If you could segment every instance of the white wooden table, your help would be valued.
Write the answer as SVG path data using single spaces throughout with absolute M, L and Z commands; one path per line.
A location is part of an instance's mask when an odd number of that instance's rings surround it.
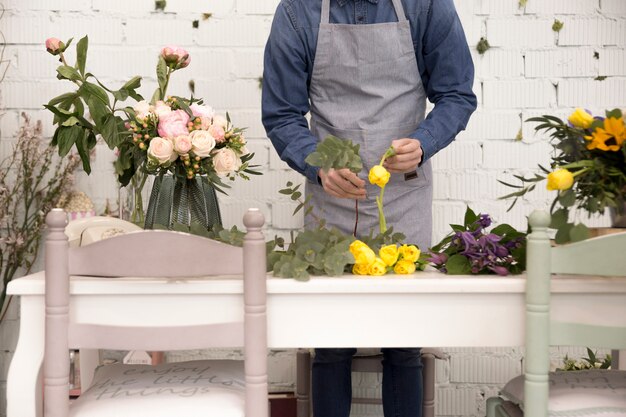
M 468 276 L 448 276 L 435 271 L 418 273 L 407 277 L 392 275 L 380 278 L 344 277 L 316 277 L 307 282 L 268 277 L 268 341 L 271 348 L 321 347 L 447 347 L 518 346 L 524 345 L 524 277 Z M 71 316 L 78 321 L 137 324 L 141 322 L 175 325 L 197 324 L 200 318 L 213 317 L 217 320 L 226 317 L 241 318 L 243 313 L 242 282 L 234 276 L 205 279 L 140 279 L 136 278 L 106 279 L 74 276 L 71 283 Z M 44 273 L 36 273 L 9 283 L 8 294 L 21 296 L 21 320 L 19 341 L 9 370 L 7 386 L 8 417 L 41 417 L 40 369 L 43 356 L 44 326 Z M 607 324 L 626 321 L 626 280 L 617 278 L 585 277 L 558 277 L 552 281 L 553 301 L 553 317 L 576 317 L 590 323 L 597 319 Z M 89 379 L 89 374 L 85 373 L 82 380 Z

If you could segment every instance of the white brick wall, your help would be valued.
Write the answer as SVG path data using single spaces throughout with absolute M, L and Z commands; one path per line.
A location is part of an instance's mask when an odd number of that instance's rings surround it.
M 17 129 L 21 110 L 44 122 L 44 134 L 52 135 L 51 116 L 40 105 L 69 87 L 55 79 L 56 61 L 44 51 L 43 42 L 49 36 L 78 38 L 88 33 L 91 42 L 87 68 L 115 87 L 137 73 L 144 77 L 141 93 L 149 97 L 155 86 L 155 57 L 163 44 L 180 44 L 191 51 L 192 65 L 174 76 L 171 91 L 181 95 L 189 94 L 188 80 L 194 80 L 196 93 L 219 111 L 228 111 L 236 124 L 248 127 L 247 136 L 264 175 L 249 182 L 236 182 L 227 197 L 220 196 L 225 225 L 239 224 L 245 208 L 259 205 L 268 219 L 268 238 L 277 235 L 288 238 L 289 232 L 302 226 L 302 216 L 291 216 L 295 204 L 277 192 L 289 180 L 298 183 L 303 180 L 282 162 L 268 142 L 260 120 L 260 91 L 257 80 L 261 76 L 263 48 L 278 0 L 168 0 L 164 11 L 154 11 L 154 1 L 94 0 L 1 0 L 7 10 L 0 24 L 8 45 L 4 57 L 10 61 L 8 74 L 0 89 L 0 151 L 5 155 L 10 139 Z M 506 213 L 508 203 L 495 198 L 510 191 L 495 180 L 509 179 L 512 173 L 533 173 L 537 163 L 547 163 L 549 147 L 544 134 L 536 134 L 526 118 L 549 113 L 564 117 L 577 105 L 598 113 L 609 107 L 626 107 L 626 0 L 529 0 L 523 9 L 517 0 L 456 0 L 457 7 L 476 65 L 475 91 L 480 104 L 466 131 L 460 134 L 457 141 L 434 158 L 435 205 L 434 238 L 439 240 L 448 230 L 448 224 L 460 222 L 467 203 L 478 211 L 491 213 L 496 220 L 525 228 L 525 217 L 533 207 L 545 206 L 553 196 L 545 190 L 537 190 Z M 502 382 L 521 369 L 521 351 L 514 349 L 449 349 L 451 360 L 437 363 L 437 412 L 439 416 L 484 416 L 484 399 L 497 391 Z M 79 175 L 79 186 L 89 193 L 100 211 L 108 200 L 115 201 L 117 194 L 111 164 L 113 157 L 106 147 L 99 145 L 92 176 Z M 4 411 L 4 378 L 17 333 L 17 310 L 13 308 L 11 316 L 0 326 L 0 417 Z M 289 386 L 292 360 L 291 353 L 279 353 L 273 360 L 287 365 L 274 367 L 276 383 Z M 356 378 L 355 389 L 374 395 L 380 383 L 378 376 Z M 475 52 L 475 44 L 484 35 L 492 46 L 483 56 Z M 354 415 L 380 415 L 378 408 L 354 407 Z M 550 29 L 555 18 L 565 23 L 558 35 Z M 608 225 L 606 218 L 598 217 L 588 222 L 595 226 Z M 555 350 L 555 361 L 563 354 Z M 522 141 L 514 141 L 521 131 Z

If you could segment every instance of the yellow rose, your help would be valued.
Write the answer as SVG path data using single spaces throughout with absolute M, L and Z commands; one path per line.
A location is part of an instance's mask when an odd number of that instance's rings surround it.
M 381 276 L 385 274 L 387 269 L 387 267 L 385 263 L 382 259 L 378 258 L 375 258 L 374 262 L 371 263 L 368 267 L 368 275 L 377 276 Z
M 559 169 L 547 175 L 547 189 L 551 191 L 558 190 L 566 190 L 572 187 L 574 181 L 574 177 L 572 173 L 566 169 Z
M 354 256 L 355 259 L 355 263 L 360 264 L 370 265 L 376 258 L 375 252 L 370 248 L 366 246 L 365 246 L 359 250 Z
M 370 169 L 368 177 L 370 183 L 378 186 L 382 188 L 386 185 L 390 178 L 390 173 L 381 165 L 375 165 Z
M 402 259 L 398 261 L 394 267 L 394 272 L 397 274 L 412 274 L 416 269 L 415 263 L 407 260 L 406 259 Z
M 398 259 L 399 255 L 398 249 L 396 245 L 387 245 L 382 247 L 379 251 L 379 256 L 384 262 L 387 266 L 393 266 Z
M 352 273 L 356 275 L 367 275 L 368 273 L 369 265 L 363 264 L 357 264 L 359 263 L 355 264 L 354 265 L 352 269 Z
M 592 115 L 585 110 L 581 108 L 576 108 L 574 112 L 570 115 L 568 119 L 570 123 L 576 127 L 585 129 L 589 128 L 594 119 Z
M 418 248 L 414 245 L 408 245 L 404 244 L 399 248 L 399 252 L 401 256 L 402 254 L 402 259 L 412 262 L 416 262 L 419 258 L 421 254 L 421 252 L 419 248 Z
M 367 245 L 363 242 L 359 240 L 354 240 L 350 245 L 349 249 L 352 254 L 356 257 L 356 256 L 363 247 L 367 247 Z

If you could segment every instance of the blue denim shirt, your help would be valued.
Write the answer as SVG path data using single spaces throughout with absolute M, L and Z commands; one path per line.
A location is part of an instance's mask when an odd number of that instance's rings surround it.
M 305 158 L 315 150 L 317 141 L 310 131 L 305 116 L 309 111 L 309 88 L 314 64 L 321 10 L 321 0 L 282 0 L 276 11 L 265 50 L 262 101 L 262 118 L 267 134 L 281 158 L 291 167 L 317 184 L 318 169 L 305 163 Z M 464 129 L 477 104 L 472 88 L 474 76 L 474 67 L 464 33 L 452 0 L 402 0 L 406 15 L 409 20 L 418 67 L 428 99 L 435 104 L 434 108 L 410 137 L 419 139 L 424 153 L 423 161 L 427 160 L 454 140 L 455 136 Z M 330 23 L 368 24 L 398 21 L 391 0 L 331 0 Z

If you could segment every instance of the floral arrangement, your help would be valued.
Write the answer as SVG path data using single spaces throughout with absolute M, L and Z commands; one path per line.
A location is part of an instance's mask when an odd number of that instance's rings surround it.
M 412 274 L 418 269 L 422 270 L 426 267 L 426 262 L 420 258 L 421 252 L 417 246 L 404 244 L 400 246 L 396 244 L 392 244 L 381 246 L 377 254 L 366 244 L 360 240 L 354 240 L 350 246 L 350 252 L 354 258 L 354 264 L 352 268 L 352 273 L 356 275 L 365 275 L 380 276 L 392 271 L 397 274 L 401 275 Z
M 73 185 L 74 177 L 73 173 L 79 163 L 78 158 L 72 155 L 62 162 L 55 157 L 55 149 L 42 139 L 42 122 L 33 125 L 25 114 L 21 114 L 24 119 L 17 136 L 17 140 L 11 153 L 0 162 L 0 259 L 1 289 L 0 296 L 0 321 L 9 306 L 5 302 L 7 285 L 18 272 L 28 274 L 37 258 L 45 223 L 45 217 L 50 210 L 58 205 L 63 196 L 69 194 Z
M 117 90 L 108 89 L 92 74 L 85 71 L 88 41 L 86 35 L 76 45 L 77 58 L 75 66 L 68 65 L 64 53 L 73 40 L 64 43 L 55 38 L 47 39 L 46 44 L 47 52 L 59 57 L 62 64 L 57 69 L 57 78 L 70 81 L 78 87 L 76 91 L 63 94 L 51 100 L 45 107 L 54 113 L 54 122 L 57 126 L 52 143 L 58 147 L 60 156 L 66 155 L 73 146 L 77 149 L 86 172 L 90 173 L 89 152 L 96 145 L 96 135 L 100 134 L 111 149 L 117 148 L 116 172 L 120 183 L 126 186 L 138 171 L 148 174 L 162 175 L 169 172 L 181 179 L 190 179 L 198 175 L 206 176 L 210 183 L 218 190 L 228 186 L 221 179 L 240 177 L 248 179 L 247 174 L 257 174 L 248 163 L 254 155 L 248 151 L 242 129 L 233 126 L 228 115 L 224 116 L 216 115 L 212 108 L 199 99 L 193 97 L 189 99 L 166 95 L 170 78 L 173 73 L 188 66 L 192 58 L 186 50 L 173 46 L 166 46 L 161 50 L 156 69 L 158 86 L 149 102 L 135 91 L 141 86 L 141 77 L 134 77 Z M 130 97 L 137 102 L 134 106 L 117 107 L 122 102 Z M 90 118 L 84 114 L 87 107 Z
M 622 215 L 626 198 L 626 127 L 622 111 L 618 109 L 606 111 L 604 116 L 594 116 L 587 110 L 577 108 L 569 117 L 567 123 L 556 117 L 548 115 L 528 119 L 528 121 L 540 123 L 534 129 L 550 131 L 551 143 L 555 151 L 552 157 L 551 170 L 540 166 L 543 173 L 530 178 L 514 176 L 521 181 L 521 185 L 500 182 L 519 191 L 500 197 L 504 199 L 513 198 L 512 208 L 518 198 L 533 190 L 538 182 L 546 180 L 547 190 L 558 191 L 552 205 L 552 228 L 557 229 L 555 240 L 558 243 L 581 240 L 589 237 L 589 231 L 583 223 L 575 224 L 569 221 L 569 209 L 582 209 L 590 215 L 596 213 L 603 214 L 606 208 L 612 209 Z
M 427 259 L 440 271 L 450 274 L 486 274 L 495 273 L 502 276 L 521 273 L 525 268 L 525 257 L 526 243 L 525 234 L 517 231 L 508 224 L 501 224 L 490 231 L 486 230 L 493 223 L 488 214 L 477 214 L 468 207 L 466 211 L 463 225 L 451 224 L 453 232 L 432 248 Z
M 563 361 L 563 368 L 557 368 L 557 370 L 562 371 L 575 371 L 591 369 L 611 369 L 612 361 L 612 357 L 609 353 L 602 358 L 597 357 L 596 353 L 589 348 L 587 348 L 588 357 L 582 358 L 578 361 L 570 358 L 566 355 Z

